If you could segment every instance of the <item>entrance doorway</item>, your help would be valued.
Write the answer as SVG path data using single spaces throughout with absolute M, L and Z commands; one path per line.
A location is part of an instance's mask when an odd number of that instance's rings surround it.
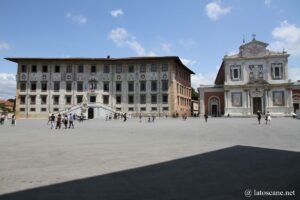
M 207 114 L 213 117 L 218 117 L 220 114 L 220 101 L 218 97 L 214 96 L 210 98 L 209 97 L 208 104 L 208 112 Z
M 94 117 L 94 109 L 91 107 L 89 107 L 88 110 L 88 119 L 93 119 Z
M 299 111 L 299 105 L 300 103 L 295 103 L 293 104 L 294 110 L 294 112 L 295 114 L 298 109 Z
M 212 104 L 211 107 L 211 114 L 213 117 L 217 117 L 218 115 L 218 105 L 216 104 Z
M 262 101 L 261 97 L 254 97 L 253 100 L 253 114 L 256 114 L 259 109 L 260 113 L 262 110 Z

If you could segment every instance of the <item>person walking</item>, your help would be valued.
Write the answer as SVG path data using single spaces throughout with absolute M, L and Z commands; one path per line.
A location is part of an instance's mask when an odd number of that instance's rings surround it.
M 265 118 L 266 122 L 266 126 L 268 123 L 270 126 L 271 121 L 271 117 L 269 112 L 268 110 Z
M 83 113 L 81 113 L 79 122 L 83 122 Z
M 16 119 L 15 115 L 12 115 L 11 122 L 11 123 L 14 127 L 16 124 Z
M 127 120 L 127 113 L 124 113 L 123 118 L 124 118 L 123 122 L 126 122 Z
M 51 116 L 51 123 L 50 121 L 51 125 L 51 129 L 55 128 L 54 127 L 55 121 L 55 115 L 53 113 Z
M 142 114 L 140 112 L 139 117 L 139 121 L 141 124 L 142 120 Z
M 1 115 L 0 124 L 3 125 L 4 124 L 5 118 L 4 114 Z
M 63 122 L 66 130 L 68 127 L 68 116 L 69 115 L 65 114 L 63 120 Z
M 72 128 L 74 128 L 73 117 L 71 113 L 69 115 L 69 127 L 70 129 L 72 125 Z
M 154 124 L 155 118 L 156 118 L 154 114 L 152 116 L 152 121 Z
M 61 129 L 61 124 L 62 118 L 60 113 L 59 112 L 57 119 L 56 130 L 57 128 Z
M 258 109 L 257 114 L 258 124 L 260 124 L 261 120 L 261 114 L 259 110 Z
M 49 112 L 48 116 L 48 120 L 47 124 L 48 126 L 50 122 L 51 124 L 51 116 L 52 116 L 50 112 Z
M 204 115 L 205 121 L 206 123 L 208 119 L 208 115 L 206 114 Z

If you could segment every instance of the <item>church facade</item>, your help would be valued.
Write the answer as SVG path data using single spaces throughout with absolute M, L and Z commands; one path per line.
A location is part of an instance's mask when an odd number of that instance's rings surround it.
M 267 49 L 268 44 L 257 40 L 253 37 L 252 41 L 242 44 L 239 48 L 239 52 L 234 55 L 225 55 L 215 80 L 215 85 L 210 86 L 202 85 L 198 88 L 200 98 L 200 114 L 206 114 L 213 116 L 248 116 L 255 115 L 259 111 L 263 113 L 269 112 L 274 116 L 290 116 L 293 111 L 293 96 L 292 92 L 295 84 L 288 79 L 288 59 L 289 55 L 286 51 L 278 52 L 271 51 Z

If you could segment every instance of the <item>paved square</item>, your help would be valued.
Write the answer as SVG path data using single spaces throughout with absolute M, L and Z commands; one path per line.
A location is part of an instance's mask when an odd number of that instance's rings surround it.
M 158 119 L 153 123 L 147 123 L 145 118 L 141 124 L 135 119 L 130 119 L 124 123 L 120 120 L 107 121 L 99 119 L 89 120 L 82 123 L 75 122 L 75 129 L 50 130 L 46 120 L 18 120 L 15 128 L 8 122 L 0 128 L 0 200 L 1 195 L 60 183 L 104 175 L 137 168 L 179 159 L 236 146 L 259 147 L 266 149 L 275 149 L 289 151 L 300 152 L 300 120 L 289 118 L 273 118 L 270 126 L 263 123 L 258 126 L 256 118 L 210 118 L 206 124 L 203 118 L 190 118 L 186 121 L 168 118 L 170 119 Z M 285 168 L 279 169 L 284 173 L 291 170 L 299 175 L 299 169 L 291 167 L 291 169 Z M 230 150 L 238 160 L 239 152 L 245 152 L 239 148 L 235 150 Z M 217 160 L 212 160 L 210 169 L 214 169 Z M 242 167 L 250 171 L 254 164 Z M 177 169 L 176 174 L 180 174 L 186 169 Z M 206 159 L 213 159 L 214 155 L 206 157 Z M 200 161 L 200 165 L 204 166 L 204 161 Z M 294 155 L 299 159 L 299 152 Z M 255 152 L 250 154 L 255 158 Z M 105 198 L 109 199 L 119 199 L 117 198 Z M 294 162 L 299 164 L 299 160 Z M 199 187 L 204 183 L 199 183 Z M 289 185 L 298 184 L 298 182 Z

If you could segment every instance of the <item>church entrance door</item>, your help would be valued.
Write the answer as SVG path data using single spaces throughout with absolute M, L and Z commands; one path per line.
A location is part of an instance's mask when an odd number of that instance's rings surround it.
M 93 119 L 94 117 L 94 109 L 91 107 L 89 107 L 88 110 L 88 119 Z
M 213 117 L 217 117 L 218 115 L 218 106 L 216 104 L 212 104 L 214 105 L 211 105 L 211 114 Z
M 262 110 L 262 101 L 261 97 L 254 97 L 253 100 L 253 114 L 256 114 L 259 109 L 260 113 Z
M 298 109 L 299 111 L 299 106 L 300 104 L 298 103 L 294 103 L 293 105 L 294 109 L 294 112 L 295 114 Z

